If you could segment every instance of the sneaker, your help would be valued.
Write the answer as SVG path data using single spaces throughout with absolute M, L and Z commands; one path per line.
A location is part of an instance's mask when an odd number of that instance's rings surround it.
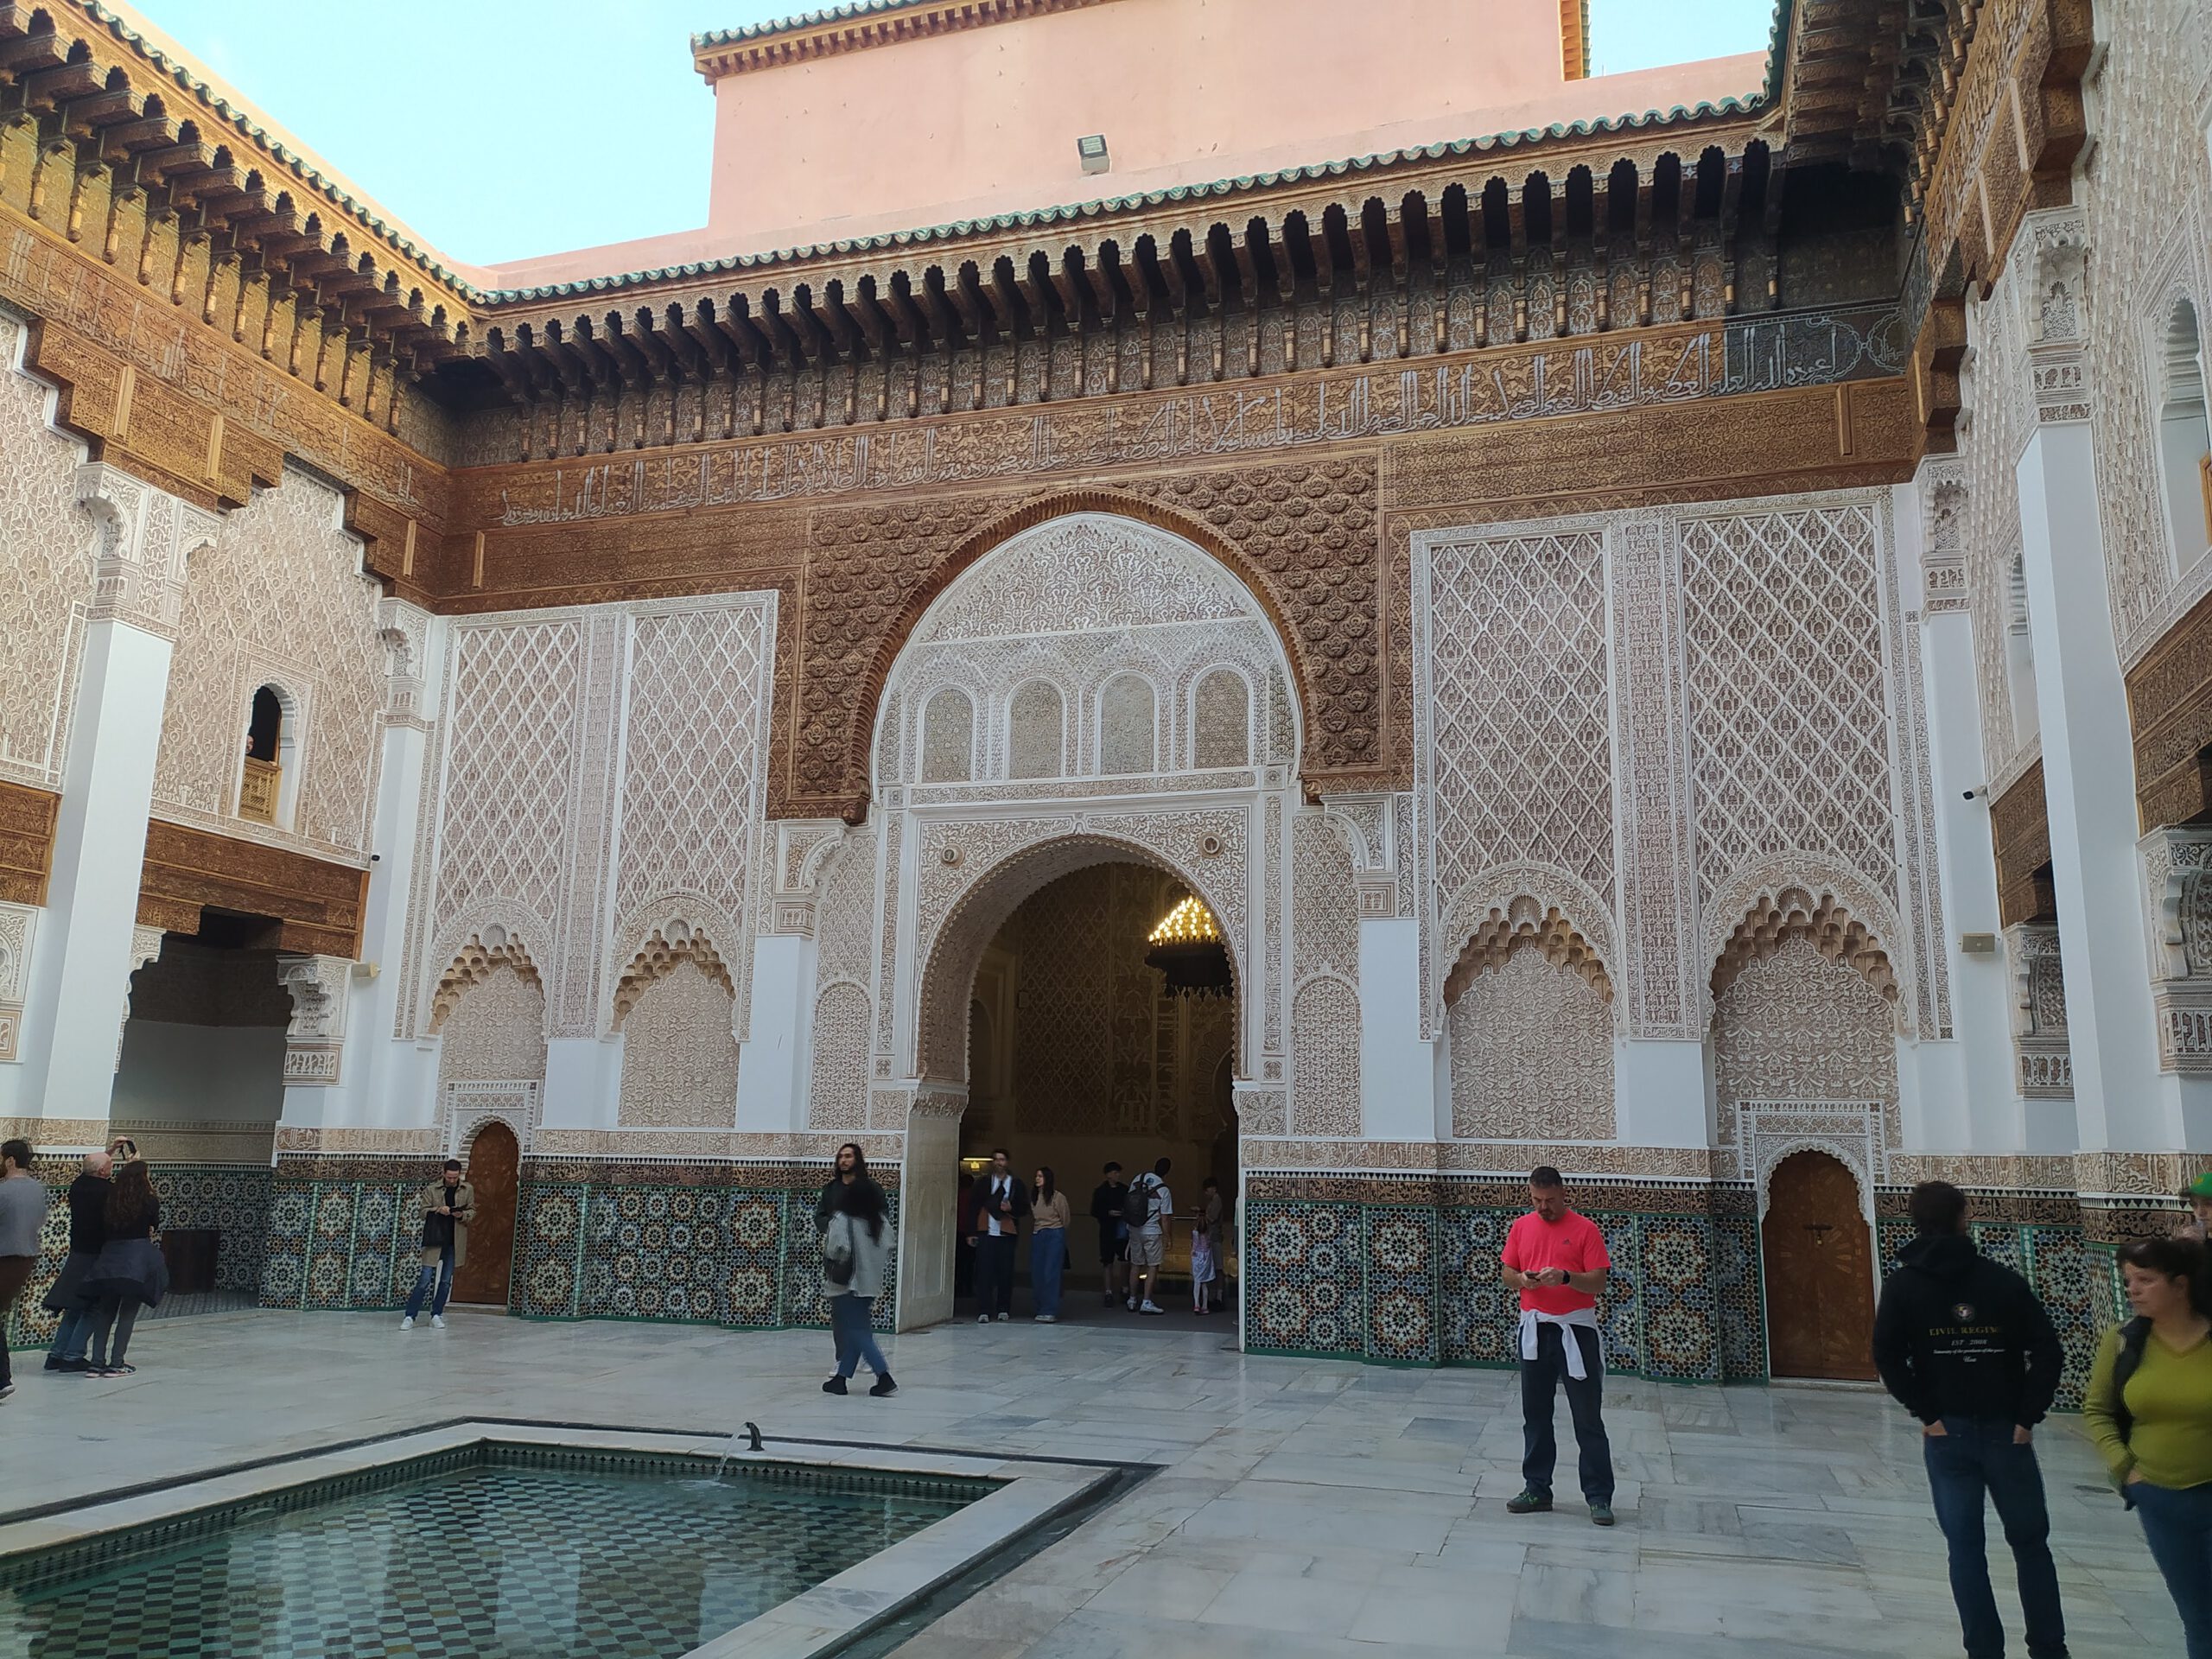
M 1057 1316 L 1047 1313 L 1041 1313 L 1034 1316 L 1035 1322 L 1048 1324 L 1057 1324 Z
M 66 1373 L 73 1374 L 82 1374 L 90 1369 L 90 1360 L 83 1355 L 62 1360 L 58 1369 Z
M 433 1314 L 431 1323 L 434 1328 L 442 1329 L 446 1328 L 446 1322 L 442 1315 Z
M 1603 1527 L 1611 1527 L 1616 1524 L 1615 1515 L 1610 1503 L 1604 1502 L 1593 1502 L 1589 1504 L 1589 1517 L 1593 1524 Z
M 1004 1312 L 1001 1312 L 995 1317 L 998 1322 L 1007 1322 L 1010 1319 L 1010 1313 Z
M 1522 1492 L 1507 1501 L 1505 1507 L 1509 1513 L 1517 1515 L 1550 1511 L 1553 1507 L 1553 1499 L 1549 1492 L 1540 1492 L 1531 1489 L 1524 1489 Z
M 977 1316 L 976 1323 L 987 1325 L 991 1322 L 988 1313 L 982 1313 Z
M 1138 1311 L 1142 1314 L 1157 1316 L 1165 1314 L 1166 1310 L 1148 1300 L 1142 1303 Z
M 414 1316 L 404 1316 L 399 1327 L 403 1332 L 410 1331 L 414 1328 L 416 1321 Z
M 1133 1296 L 1126 1300 L 1125 1305 L 1128 1310 L 1133 1313 L 1138 1310 L 1138 1300 Z
M 834 1376 L 823 1383 L 822 1389 L 826 1394 L 844 1396 L 849 1393 L 849 1389 L 846 1378 L 842 1376 Z
M 0 1383 L 0 1401 L 3 1401 L 11 1396 L 16 1390 L 16 1385 L 11 1382 L 4 1383 Z
M 1111 1307 L 1117 1299 L 1110 1290 L 1102 1294 L 1102 1305 L 1107 1307 Z
M 44 1363 L 44 1370 L 50 1371 L 58 1371 L 64 1369 L 66 1363 L 60 1356 L 48 1354 Z
M 868 1392 L 871 1397 L 888 1397 L 898 1391 L 896 1383 L 889 1374 L 880 1374 Z

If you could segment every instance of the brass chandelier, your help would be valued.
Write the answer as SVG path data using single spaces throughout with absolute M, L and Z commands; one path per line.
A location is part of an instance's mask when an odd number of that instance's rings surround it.
M 1226 948 L 1216 920 L 1207 907 L 1196 896 L 1186 896 L 1173 906 L 1149 934 L 1147 964 L 1163 972 L 1168 994 L 1186 996 L 1229 996 L 1232 992 L 1233 978 Z

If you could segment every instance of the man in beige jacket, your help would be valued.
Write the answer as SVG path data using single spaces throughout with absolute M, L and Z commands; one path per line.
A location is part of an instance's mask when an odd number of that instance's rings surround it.
M 462 1163 L 450 1158 L 444 1165 L 442 1181 L 423 1189 L 416 1205 L 422 1214 L 420 1266 L 417 1280 L 405 1306 L 401 1330 L 411 1330 L 426 1296 L 432 1297 L 431 1318 L 434 1327 L 444 1328 L 443 1313 L 451 1291 L 455 1269 L 465 1259 L 467 1229 L 474 1205 L 474 1190 L 462 1180 Z

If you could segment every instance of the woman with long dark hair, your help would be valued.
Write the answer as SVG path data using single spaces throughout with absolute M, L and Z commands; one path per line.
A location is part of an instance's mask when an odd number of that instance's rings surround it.
M 881 1189 L 862 1173 L 842 1183 L 823 1238 L 823 1290 L 829 1306 L 836 1356 L 836 1371 L 823 1386 L 824 1393 L 846 1395 L 849 1379 L 864 1359 L 876 1376 L 868 1394 L 879 1398 L 895 1394 L 897 1386 L 872 1332 L 873 1302 L 882 1294 L 892 1243 L 887 1200 Z
M 144 1161 L 134 1159 L 116 1166 L 112 1186 L 105 1199 L 105 1241 L 86 1274 L 86 1287 L 98 1296 L 86 1376 L 117 1377 L 132 1375 L 136 1369 L 124 1362 L 140 1307 L 157 1306 L 168 1288 L 168 1276 L 164 1258 L 155 1239 L 160 1220 L 160 1204 Z
M 1057 1323 L 1061 1298 L 1062 1280 L 1067 1259 L 1066 1240 L 1073 1216 L 1069 1198 L 1057 1188 L 1055 1173 L 1048 1166 L 1038 1168 L 1033 1178 L 1031 1285 L 1037 1323 Z
M 2142 1239 L 2123 1248 L 2119 1257 L 2133 1319 L 2107 1333 L 2095 1360 L 2083 1418 L 2128 1506 L 2139 1515 L 2149 1548 L 2180 1613 L 2189 1659 L 2212 1659 L 2212 1266 L 2203 1245 L 2188 1238 Z

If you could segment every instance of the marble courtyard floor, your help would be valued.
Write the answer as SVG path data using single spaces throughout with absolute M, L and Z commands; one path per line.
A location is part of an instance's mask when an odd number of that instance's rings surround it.
M 449 1330 L 400 1333 L 387 1315 L 232 1313 L 141 1325 L 132 1379 L 104 1382 L 41 1373 L 36 1356 L 18 1356 L 18 1394 L 0 1407 L 0 1511 L 464 1415 L 524 1417 L 697 1431 L 755 1419 L 767 1433 L 1149 1463 L 1158 1475 L 905 1643 L 905 1659 L 1235 1659 L 1235 1656 L 1512 1655 L 1534 1659 L 1783 1659 L 1783 1656 L 1952 1656 L 1961 1649 L 1914 1430 L 1879 1394 L 1787 1388 L 1690 1388 L 1618 1379 L 1608 1386 L 1620 1526 L 1592 1529 L 1572 1492 L 1572 1441 L 1561 1404 L 1562 1507 L 1551 1516 L 1513 1518 L 1502 1505 L 1520 1487 L 1517 1388 L 1508 1372 L 1386 1370 L 1347 1363 L 1243 1357 L 1226 1346 L 1234 1328 L 959 1324 L 899 1338 L 891 1356 L 902 1392 L 889 1402 L 820 1394 L 830 1351 L 827 1333 L 746 1333 L 662 1325 L 535 1325 L 456 1309 Z M 2039 1436 L 2075 1659 L 2181 1653 L 2179 1631 L 2161 1583 L 2073 1421 L 2058 1419 Z M 2015 1655 L 2024 1652 L 2008 1555 L 1999 1540 L 1993 1563 Z

